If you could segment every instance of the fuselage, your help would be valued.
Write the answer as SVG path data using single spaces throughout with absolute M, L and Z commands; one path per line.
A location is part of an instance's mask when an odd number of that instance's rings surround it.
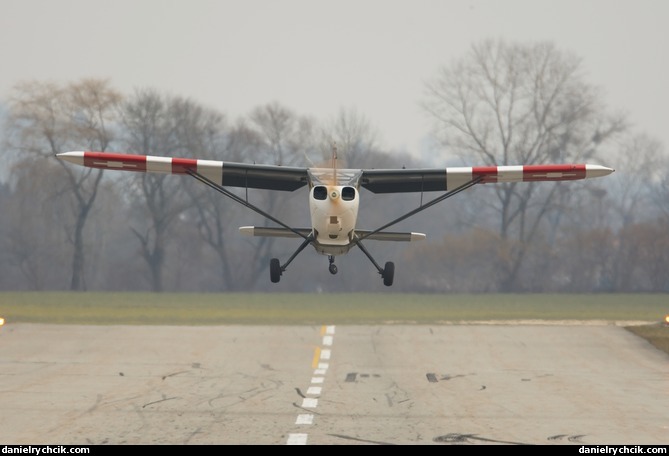
M 351 242 L 354 238 L 359 206 L 359 184 L 360 172 L 353 170 L 319 169 L 309 169 L 309 184 L 310 188 L 309 203 L 312 227 L 314 231 L 315 240 L 312 244 L 319 253 L 326 255 L 340 255 L 346 253 L 355 245 Z

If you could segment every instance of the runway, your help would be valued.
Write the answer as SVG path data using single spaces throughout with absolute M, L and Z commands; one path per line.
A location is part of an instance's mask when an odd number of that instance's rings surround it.
M 0 444 L 217 444 L 300 445 L 361 444 L 431 445 L 522 444 L 591 445 L 669 445 L 669 356 L 616 324 L 496 324 L 336 326 L 81 326 L 7 323 L 0 332 Z

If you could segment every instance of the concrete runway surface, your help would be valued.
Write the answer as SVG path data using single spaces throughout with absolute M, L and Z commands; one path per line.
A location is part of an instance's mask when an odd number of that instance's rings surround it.
M 669 445 L 669 356 L 616 324 L 534 324 L 395 325 L 367 326 L 85 326 L 30 324 L 8 324 L 0 328 L 0 444 L 255 444 L 259 445 L 392 444 L 446 445 L 450 444 Z

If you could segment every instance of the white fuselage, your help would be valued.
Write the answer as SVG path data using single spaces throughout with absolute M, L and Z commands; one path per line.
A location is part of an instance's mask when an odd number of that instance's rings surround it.
M 361 174 L 354 170 L 312 169 L 309 171 L 310 185 L 309 203 L 312 228 L 314 232 L 315 240 L 312 244 L 319 253 L 326 255 L 340 255 L 349 251 L 353 246 L 352 242 L 357 221 L 359 204 L 358 180 Z
M 312 227 L 315 231 L 315 241 L 313 245 L 319 253 L 327 255 L 340 255 L 349 251 L 352 247 L 351 241 L 353 237 L 358 214 L 359 203 L 358 190 L 351 186 L 323 185 L 311 187 L 309 201 Z

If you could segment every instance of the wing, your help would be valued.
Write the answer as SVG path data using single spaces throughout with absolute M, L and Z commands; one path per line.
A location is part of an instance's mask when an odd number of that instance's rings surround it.
M 221 186 L 241 187 L 285 191 L 293 191 L 306 185 L 309 180 L 309 168 L 251 164 L 195 159 L 83 151 L 57 153 L 58 158 L 83 166 L 102 169 L 179 174 L 199 174 Z M 374 193 L 391 193 L 445 191 L 452 190 L 477 179 L 482 179 L 477 183 L 488 183 L 577 180 L 605 176 L 612 173 L 613 169 L 598 165 L 582 164 L 550 164 L 542 165 L 499 166 L 398 169 L 371 169 L 361 170 L 360 185 Z M 359 170 L 339 170 L 340 174 L 347 171 L 358 176 Z
M 308 173 L 306 168 L 266 165 L 247 164 L 209 160 L 179 158 L 111 153 L 83 151 L 57 153 L 58 158 L 83 166 L 103 169 L 174 174 L 190 174 L 194 172 L 203 176 L 215 183 L 222 186 L 240 187 L 287 191 L 293 191 L 306 185 L 308 181 Z
M 395 193 L 451 190 L 481 177 L 480 183 L 525 182 L 540 181 L 560 181 L 575 180 L 605 176 L 612 173 L 613 169 L 598 165 L 582 164 L 549 164 L 542 165 L 498 166 L 468 167 L 453 167 L 437 169 L 367 169 L 362 171 L 361 186 L 375 193 Z

